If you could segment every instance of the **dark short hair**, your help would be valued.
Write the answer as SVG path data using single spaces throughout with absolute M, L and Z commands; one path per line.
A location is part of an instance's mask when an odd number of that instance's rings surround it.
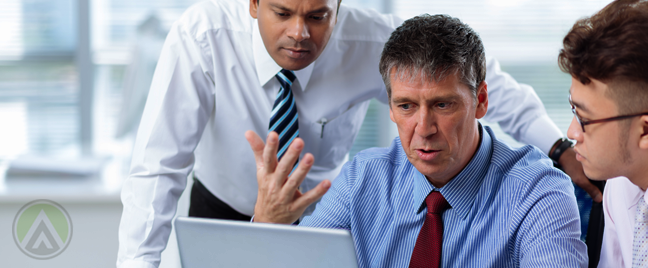
M 645 111 L 648 106 L 648 2 L 644 0 L 622 0 L 612 2 L 600 11 L 592 16 L 578 20 L 563 40 L 564 48 L 560 51 L 558 62 L 561 70 L 572 75 L 576 79 L 587 86 L 593 78 L 609 85 L 606 95 L 616 102 L 620 113 L 633 113 Z
M 475 96 L 478 85 L 484 81 L 486 74 L 485 53 L 483 45 L 479 36 L 475 31 L 458 19 L 445 15 L 434 15 L 424 14 L 407 20 L 393 32 L 384 47 L 380 61 L 379 69 L 385 84 L 389 98 L 391 99 L 391 71 L 395 68 L 398 77 L 403 78 L 406 73 L 412 78 L 416 77 L 420 74 L 429 81 L 442 81 L 448 76 L 456 73 L 460 75 L 460 82 L 469 87 Z

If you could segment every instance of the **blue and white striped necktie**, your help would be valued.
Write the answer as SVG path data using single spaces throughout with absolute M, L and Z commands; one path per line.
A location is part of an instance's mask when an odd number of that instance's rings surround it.
M 286 152 L 290 144 L 295 138 L 299 136 L 298 119 L 297 109 L 291 88 L 292 84 L 296 77 L 293 71 L 283 69 L 275 76 L 280 83 L 281 87 L 274 103 L 270 118 L 269 131 L 276 131 L 279 135 L 279 145 L 277 155 L 278 159 L 281 159 Z

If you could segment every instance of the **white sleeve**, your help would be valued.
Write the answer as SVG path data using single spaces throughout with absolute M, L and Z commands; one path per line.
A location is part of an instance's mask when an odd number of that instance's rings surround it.
M 387 14 L 386 17 L 389 22 L 390 20 L 390 24 L 393 32 L 393 30 L 394 30 L 401 25 L 404 21 L 401 17 L 391 14 Z M 380 94 L 376 97 L 378 101 L 379 101 L 389 106 L 389 98 L 384 83 L 380 83 L 382 84 Z M 382 55 L 378 55 L 379 58 Z
M 535 145 L 547 154 L 555 142 L 563 136 L 561 132 L 549 117 L 541 101 L 531 86 L 518 83 L 508 74 L 501 70 L 498 62 L 493 58 L 487 57 L 487 73 L 486 78 L 489 100 L 488 111 L 484 118 L 486 121 L 498 123 L 502 130 L 518 141 L 527 144 Z
M 129 176 L 124 182 L 121 195 L 123 211 L 119 229 L 119 248 L 117 262 L 117 267 L 130 267 L 154 268 L 159 266 L 161 253 L 166 246 L 171 230 L 171 222 L 176 212 L 177 202 L 186 185 L 186 179 L 194 164 L 194 151 L 199 141 L 214 106 L 213 85 L 210 72 L 209 53 L 201 50 L 204 46 L 199 46 L 194 38 L 175 23 L 166 40 L 155 72 L 135 143 Z

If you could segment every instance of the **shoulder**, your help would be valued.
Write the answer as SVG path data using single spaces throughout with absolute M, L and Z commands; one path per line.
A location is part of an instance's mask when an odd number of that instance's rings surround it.
M 383 162 L 390 165 L 398 165 L 404 160 L 406 160 L 406 157 L 402 149 L 402 146 L 399 137 L 395 137 L 389 147 L 380 148 L 378 147 L 366 149 L 357 153 L 352 160 L 358 165 L 365 165 L 376 162 Z
M 197 37 L 209 31 L 218 30 L 228 30 L 240 32 L 252 32 L 252 26 L 253 20 L 250 16 L 248 3 L 242 0 L 211 0 L 197 3 L 189 7 L 178 20 L 174 23 L 174 27 L 178 27 L 192 36 Z
M 637 186 L 632 183 L 628 178 L 624 177 L 617 177 L 615 178 L 607 179 L 605 187 L 605 192 L 608 192 L 610 196 L 622 195 L 626 193 L 640 193 L 641 189 Z
M 395 173 L 403 167 L 404 163 L 409 163 L 406 156 L 403 151 L 401 145 L 400 140 L 397 136 L 392 142 L 390 146 L 385 148 L 370 148 L 357 153 L 352 160 L 346 163 L 340 176 L 343 176 L 347 182 L 352 185 L 357 184 L 362 184 L 365 180 L 369 179 L 377 185 L 387 183 L 393 177 Z
M 401 19 L 393 15 L 383 14 L 371 9 L 360 9 L 347 6 L 342 4 L 339 11 L 337 23 L 330 39 L 353 41 L 363 41 L 385 43 L 388 39 L 394 29 L 402 23 Z
M 543 191 L 551 189 L 559 189 L 562 191 L 573 191 L 570 178 L 564 173 L 553 166 L 553 163 L 541 150 L 534 146 L 528 145 L 518 148 L 512 148 L 506 144 L 496 139 L 493 139 L 493 154 L 491 160 L 491 165 L 504 175 L 505 179 L 503 183 L 513 187 L 517 187 L 529 190 L 538 190 Z M 545 185 L 538 189 L 537 185 Z
M 603 204 L 606 208 L 612 208 L 608 210 L 613 219 L 618 217 L 623 218 L 625 217 L 625 213 L 628 209 L 636 204 L 644 193 L 639 187 L 634 184 L 626 177 L 615 177 L 617 178 L 608 179 L 606 182 L 605 188 L 603 192 Z

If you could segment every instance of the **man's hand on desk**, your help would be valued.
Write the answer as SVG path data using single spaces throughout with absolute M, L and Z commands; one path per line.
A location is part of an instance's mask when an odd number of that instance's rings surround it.
M 602 202 L 602 194 L 600 190 L 593 184 L 589 180 L 584 173 L 582 165 L 575 157 L 575 152 L 573 148 L 569 148 L 560 156 L 559 163 L 562 167 L 565 173 L 570 176 L 573 182 L 587 192 L 592 198 L 594 202 Z
M 322 197 L 331 186 L 331 182 L 327 180 L 323 181 L 313 189 L 305 193 L 301 193 L 298 189 L 314 162 L 313 154 L 308 153 L 304 155 L 294 172 L 290 174 L 303 148 L 304 144 L 300 138 L 296 138 L 291 144 L 281 161 L 277 162 L 277 148 L 279 143 L 277 133 L 271 132 L 267 138 L 267 145 L 254 131 L 246 131 L 245 136 L 254 152 L 257 167 L 258 195 L 255 210 L 254 222 L 261 222 L 284 223 L 289 224 L 295 222 L 303 213 L 308 206 Z

